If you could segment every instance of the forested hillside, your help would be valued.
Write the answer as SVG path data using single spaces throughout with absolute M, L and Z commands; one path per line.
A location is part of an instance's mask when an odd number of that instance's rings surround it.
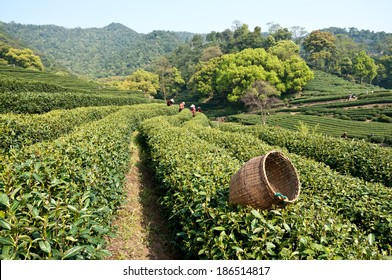
M 138 68 L 142 67 L 151 62 L 152 58 L 170 53 L 193 35 L 190 33 L 184 32 L 154 31 L 148 34 L 141 34 L 123 25 L 116 23 L 112 23 L 105 27 L 101 28 L 74 28 L 70 29 L 53 25 L 36 25 L 12 23 L 7 24 L 0 22 L 0 28 L 6 33 L 13 37 L 22 41 L 31 48 L 43 54 L 48 60 L 45 66 L 48 68 L 57 63 L 64 66 L 72 73 L 91 78 L 96 78 L 121 75 L 120 76 L 128 75 Z

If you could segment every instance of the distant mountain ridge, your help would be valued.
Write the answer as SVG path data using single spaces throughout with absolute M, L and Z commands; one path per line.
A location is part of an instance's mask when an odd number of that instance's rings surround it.
M 128 75 L 138 68 L 151 62 L 155 57 L 167 54 L 171 52 L 181 44 L 192 38 L 194 34 L 187 32 L 156 31 L 146 34 L 139 33 L 119 23 L 113 23 L 101 28 L 67 28 L 54 25 L 38 25 L 0 22 L 0 30 L 1 30 L 15 39 L 22 42 L 30 48 L 43 55 L 46 59 L 43 60 L 46 67 L 51 68 L 57 63 L 65 67 L 72 73 L 90 78 L 97 78 L 120 75 L 121 76 Z

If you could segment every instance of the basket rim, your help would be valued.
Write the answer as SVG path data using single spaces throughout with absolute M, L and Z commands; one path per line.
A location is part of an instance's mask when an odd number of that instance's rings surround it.
M 267 158 L 272 154 L 275 154 L 282 158 L 282 159 L 286 161 L 286 162 L 294 172 L 295 175 L 297 179 L 297 186 L 298 190 L 295 198 L 290 200 L 291 199 L 286 199 L 285 202 L 291 203 L 297 200 L 301 190 L 301 186 L 299 178 L 299 175 L 295 167 L 289 159 L 289 158 L 285 156 L 282 152 L 274 150 L 272 150 L 262 156 L 262 160 L 260 162 L 263 171 L 261 175 L 265 181 L 266 182 L 266 186 L 269 192 L 268 192 L 272 199 L 276 199 L 276 198 L 275 194 L 279 192 L 270 184 L 270 183 L 268 179 L 267 173 L 265 169 L 266 163 Z

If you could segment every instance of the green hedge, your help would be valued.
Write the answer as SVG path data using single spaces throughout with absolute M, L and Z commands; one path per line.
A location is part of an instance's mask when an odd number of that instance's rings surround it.
M 42 92 L 31 92 L 13 93 L 8 92 L 4 93 L 0 93 L 0 113 L 32 113 L 39 114 L 51 111 L 57 109 L 71 109 L 79 107 L 100 106 L 110 106 L 108 105 L 118 106 L 131 105 L 150 102 L 145 98 L 138 94 L 100 94 L 76 92 L 62 92 L 58 93 Z
M 256 126 L 246 127 L 237 125 L 238 129 L 244 132 L 251 133 L 269 144 L 287 148 L 290 152 L 302 155 L 324 163 L 337 170 L 343 174 L 347 173 L 353 176 L 365 179 L 370 182 L 380 182 L 391 188 L 392 184 L 392 150 L 377 146 L 363 141 L 359 141 L 342 139 L 298 131 L 291 131 L 277 127 L 267 126 Z M 232 127 L 226 124 L 221 126 L 222 130 L 226 127 Z
M 133 131 L 137 129 L 141 120 L 159 115 L 178 113 L 174 108 L 156 104 L 145 104 L 143 105 L 127 106 L 103 119 L 79 127 L 76 131 L 50 142 L 43 142 L 28 146 L 16 153 L 0 158 L 3 162 L 0 166 L 0 259 L 103 259 L 108 253 L 105 249 L 105 237 L 111 234 L 111 220 L 116 210 L 124 198 L 123 185 L 124 178 L 129 166 L 130 153 L 129 146 Z
M 190 258 L 214 259 L 372 259 L 390 253 L 390 243 L 384 244 L 385 239 L 390 240 L 389 234 L 382 235 L 359 228 L 357 224 L 340 213 L 338 209 L 324 201 L 324 194 L 312 191 L 313 181 L 309 183 L 309 189 L 295 204 L 282 209 L 260 211 L 247 207 L 232 206 L 228 204 L 228 188 L 231 176 L 240 168 L 243 161 L 255 156 L 253 148 L 257 148 L 257 156 L 263 150 L 272 148 L 262 143 L 255 137 L 242 133 L 230 133 L 219 131 L 209 126 L 202 114 L 198 114 L 192 119 L 187 109 L 177 116 L 153 118 L 142 123 L 141 132 L 146 142 L 157 179 L 165 193 L 161 202 L 170 210 L 171 220 L 177 231 L 177 242 Z M 324 166 L 304 159 L 307 174 L 312 174 L 313 170 Z M 323 176 L 317 183 L 323 182 L 324 188 L 330 187 Z M 328 176 L 332 177 L 337 174 L 323 167 Z M 346 179 L 342 175 L 342 186 L 353 178 Z M 354 179 L 356 184 L 364 183 L 358 179 Z
M 66 92 L 71 90 L 61 86 L 52 83 L 36 81 L 31 81 L 23 79 L 17 79 L 9 77 L 2 77 L 0 74 L 0 93 L 11 92 Z
M 0 114 L 0 153 L 7 153 L 12 149 L 20 149 L 24 146 L 30 145 L 38 142 L 52 140 L 62 135 L 70 132 L 77 127 L 88 122 L 95 121 L 100 119 L 120 109 L 120 107 L 114 106 L 105 106 L 101 107 L 94 107 L 78 108 L 70 110 L 55 110 L 48 113 L 38 115 L 26 114 Z

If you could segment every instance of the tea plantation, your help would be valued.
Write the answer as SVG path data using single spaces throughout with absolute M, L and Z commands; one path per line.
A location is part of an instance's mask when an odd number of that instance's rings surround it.
M 0 259 L 38 260 L 43 259 L 105 259 L 110 253 L 107 249 L 107 239 L 115 234 L 112 222 L 125 198 L 124 181 L 129 168 L 131 154 L 129 148 L 134 132 L 138 131 L 161 196 L 160 202 L 169 214 L 168 220 L 174 233 L 174 242 L 187 259 L 282 259 L 286 260 L 321 259 L 373 260 L 392 258 L 392 150 L 363 141 L 326 136 L 305 131 L 289 131 L 282 127 L 220 123 L 209 120 L 203 113 L 192 114 L 187 108 L 178 113 L 178 106 L 169 107 L 161 102 L 151 102 L 139 94 L 98 88 L 80 80 L 81 90 L 66 82 L 59 82 L 55 76 L 30 79 L 27 75 L 35 75 L 24 69 L 18 74 L 0 74 L 0 98 L 1 102 L 0 127 Z M 248 160 L 272 150 L 281 151 L 291 160 L 298 172 L 301 183 L 301 194 L 296 202 L 283 208 L 264 210 L 232 205 L 228 201 L 230 177 Z

